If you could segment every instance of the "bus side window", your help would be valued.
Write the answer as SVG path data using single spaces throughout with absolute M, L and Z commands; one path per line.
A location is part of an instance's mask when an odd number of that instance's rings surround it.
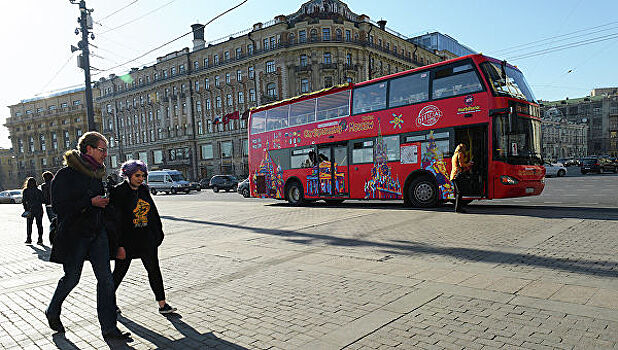
M 251 133 L 253 134 L 260 133 L 266 131 L 266 111 L 259 111 L 261 112 L 253 113 L 251 116 Z
M 325 95 L 317 98 L 317 120 L 330 119 L 348 115 L 349 105 L 349 96 L 350 90 L 344 91 L 329 95 Z
M 363 113 L 383 109 L 386 107 L 386 81 L 374 84 L 360 87 L 356 89 L 353 94 L 353 114 Z
M 352 163 L 354 164 L 373 163 L 373 149 L 374 143 L 373 139 L 368 141 L 359 141 L 353 143 L 352 152 Z
M 300 125 L 308 123 L 315 121 L 315 99 L 310 99 L 303 101 L 297 102 L 291 105 L 290 106 L 290 126 Z
M 433 81 L 432 99 L 443 98 L 482 91 L 482 86 L 475 71 L 470 64 L 465 64 L 460 66 L 444 68 L 436 71 Z
M 269 131 L 284 128 L 288 126 L 288 119 L 289 105 L 285 105 L 268 110 L 266 125 L 266 129 Z
M 297 149 L 292 151 L 290 161 L 290 168 L 293 169 L 306 168 L 310 168 L 317 164 L 315 152 L 312 148 L 304 148 L 302 149 Z
M 390 81 L 389 100 L 389 107 L 396 107 L 404 105 L 427 101 L 429 97 L 429 72 L 423 72 L 394 79 Z

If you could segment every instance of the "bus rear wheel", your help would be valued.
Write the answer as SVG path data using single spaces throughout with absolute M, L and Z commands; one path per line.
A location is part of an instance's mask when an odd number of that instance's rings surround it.
M 303 192 L 302 185 L 295 181 L 291 183 L 290 183 L 287 189 L 287 199 L 290 205 L 295 206 L 300 206 L 304 204 Z
M 438 190 L 436 186 L 434 181 L 428 177 L 425 176 L 414 179 L 408 188 L 408 197 L 411 204 L 415 207 L 423 207 L 421 208 L 435 207 L 438 202 Z

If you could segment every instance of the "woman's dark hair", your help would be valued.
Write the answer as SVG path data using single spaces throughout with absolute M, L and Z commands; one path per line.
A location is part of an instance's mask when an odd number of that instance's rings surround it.
M 25 181 L 23 187 L 24 189 L 29 188 L 35 188 L 37 187 L 37 183 L 35 178 L 33 177 L 27 177 Z
M 50 171 L 47 171 L 43 172 L 42 176 L 45 182 L 49 182 L 53 179 L 54 175 Z

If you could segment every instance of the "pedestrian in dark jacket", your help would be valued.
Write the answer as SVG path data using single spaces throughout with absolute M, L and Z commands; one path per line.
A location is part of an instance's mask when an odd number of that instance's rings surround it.
M 42 245 L 43 243 L 42 237 L 43 233 L 42 219 L 43 213 L 43 193 L 37 186 L 36 180 L 32 177 L 28 177 L 25 182 L 22 194 L 22 203 L 25 211 L 29 211 L 30 214 L 27 218 L 27 238 L 25 242 L 27 244 L 33 243 L 31 239 L 33 222 L 35 219 L 38 231 L 38 239 L 37 244 Z
M 117 328 L 116 321 L 114 284 L 110 266 L 110 246 L 103 220 L 104 208 L 108 205 L 109 199 L 103 196 L 104 192 L 102 179 L 105 174 L 104 160 L 107 154 L 107 139 L 97 132 L 86 132 L 78 141 L 78 150 L 68 151 L 64 156 L 66 166 L 58 171 L 52 183 L 52 204 L 58 220 L 57 234 L 51 252 L 50 261 L 63 263 L 64 276 L 60 279 L 51 301 L 45 313 L 51 328 L 58 332 L 65 332 L 60 317 L 62 303 L 79 281 L 85 260 L 90 260 L 97 282 L 97 313 L 103 337 L 129 340 L 129 333 L 123 333 Z
M 164 235 L 161 221 L 158 211 L 147 186 L 143 183 L 147 176 L 147 167 L 145 163 L 139 160 L 131 160 L 122 164 L 121 171 L 126 180 L 114 188 L 110 194 L 110 203 L 118 213 L 119 222 L 118 226 L 119 238 L 119 247 L 113 273 L 115 289 L 118 287 L 128 270 L 132 259 L 140 258 L 147 272 L 151 288 L 159 305 L 159 313 L 164 314 L 172 313 L 177 310 L 166 303 L 165 295 L 158 257 L 158 247 L 162 243 Z
M 51 183 L 53 179 L 54 175 L 50 171 L 46 171 L 41 174 L 45 182 L 41 185 L 41 189 L 43 196 L 43 203 L 45 204 L 45 208 L 48 219 L 51 223 L 53 218 L 55 217 L 55 213 L 53 212 L 51 200 Z

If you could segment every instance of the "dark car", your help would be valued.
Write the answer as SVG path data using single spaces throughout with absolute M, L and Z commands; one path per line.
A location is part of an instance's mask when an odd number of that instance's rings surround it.
M 210 180 L 210 186 L 216 194 L 220 190 L 231 191 L 229 190 L 235 191 L 238 185 L 238 180 L 234 176 L 230 175 L 214 175 Z
M 200 182 L 190 181 L 189 186 L 190 186 L 190 190 L 194 190 L 200 192 L 202 188 Z
M 237 192 L 246 198 L 250 197 L 249 180 L 249 178 L 244 179 L 246 180 L 241 181 L 238 185 Z
M 618 165 L 609 158 L 601 156 L 595 156 L 593 157 L 587 157 L 582 159 L 580 169 L 582 174 L 591 173 L 598 173 L 609 172 L 618 173 Z
M 210 187 L 210 179 L 208 178 L 204 178 L 199 181 L 199 184 L 202 189 L 206 189 Z

